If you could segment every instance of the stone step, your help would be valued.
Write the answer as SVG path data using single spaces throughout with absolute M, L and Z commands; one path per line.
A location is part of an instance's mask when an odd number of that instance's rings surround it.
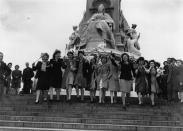
M 0 131 L 88 131 L 86 130 L 72 129 L 60 129 L 46 128 L 34 128 L 30 127 L 32 128 L 24 127 L 11 127 L 7 126 L 9 127 L 3 126 L 5 127 L 1 126 L 0 127 Z M 97 130 L 87 130 L 90 131 L 99 131 Z M 100 131 L 102 131 L 101 129 Z
M 140 120 L 134 120 L 116 119 L 105 119 L 83 118 L 78 118 L 60 117 L 52 117 L 34 116 L 15 116 L 1 115 L 0 118 L 1 121 L 5 120 L 6 121 L 21 121 L 38 122 L 56 122 L 73 123 L 79 123 L 96 124 L 106 124 L 123 125 L 141 125 L 158 126 L 180 126 L 180 121 L 162 121 Z
M 4 106 L 16 107 L 20 107 L 24 106 L 33 107 L 37 106 L 39 108 L 44 107 L 44 108 L 48 107 L 57 108 L 70 108 L 85 109 L 107 110 L 113 110 L 120 109 L 122 108 L 122 104 L 107 104 L 89 103 L 74 103 L 56 102 L 51 103 L 49 102 L 44 102 L 37 105 L 33 101 L 29 103 L 25 104 L 23 102 L 21 103 L 13 102 L 9 101 L 8 103 L 0 103 L 0 105 L 6 107 Z M 173 108 L 177 108 L 178 107 L 173 105 L 173 103 L 170 107 L 170 105 L 157 105 L 157 106 L 152 108 L 149 104 L 147 105 L 142 106 L 130 104 L 128 109 L 131 110 L 135 111 L 135 110 L 139 111 L 143 111 L 143 112 L 147 111 L 151 112 L 149 111 L 171 112 Z
M 152 111 L 148 110 L 147 109 L 145 113 L 144 111 L 146 110 L 141 110 L 131 108 L 127 108 L 127 111 L 124 111 L 121 107 L 113 109 L 109 109 L 101 108 L 102 109 L 96 108 L 89 108 L 83 109 L 79 107 L 80 108 L 74 107 L 55 107 L 51 107 L 45 106 L 47 107 L 37 106 L 22 106 L 18 107 L 8 106 L 0 106 L 0 111 L 21 111 L 38 112 L 62 112 L 66 113 L 64 112 L 76 113 L 74 112 L 81 113 L 94 113 L 111 114 L 117 114 L 115 115 L 122 114 L 132 114 L 137 115 L 135 114 L 146 115 L 144 114 L 153 115 L 163 115 L 170 116 L 174 113 L 170 112 L 160 111 Z
M 151 126 L 135 125 L 122 125 L 104 124 L 94 124 L 76 123 L 71 123 L 53 122 L 38 122 L 20 121 L 0 121 L 0 126 L 18 127 L 38 128 L 45 128 L 62 129 L 73 129 L 96 130 L 114 130 L 131 131 L 182 131 L 183 129 L 183 127 L 173 126 Z
M 3 97 L 3 101 L 16 101 L 17 103 L 22 102 L 26 102 L 24 101 L 28 102 L 36 100 L 35 99 L 35 95 L 28 95 L 26 96 L 7 96 Z M 128 100 L 127 101 L 134 103 L 138 103 L 138 98 L 134 97 L 130 97 L 126 99 Z M 156 103 L 166 104 L 166 100 L 157 98 L 155 100 Z M 143 98 L 144 103 L 150 103 L 150 98 L 146 97 L 147 98 Z M 89 96 L 85 96 L 85 100 L 86 102 L 90 102 L 90 98 Z M 77 100 L 76 96 L 72 96 L 72 100 L 73 102 L 77 102 Z M 66 96 L 64 95 L 65 96 L 61 96 L 61 101 L 66 101 Z M 110 103 L 110 97 L 107 96 L 105 100 Z M 120 103 L 121 101 L 121 97 L 118 97 L 117 99 Z M 97 100 L 98 102 L 98 98 L 97 96 Z
M 73 113 L 69 112 L 40 112 L 35 112 L 17 111 L 0 111 L 0 115 L 4 115 L 21 116 L 36 116 L 53 117 L 62 117 L 79 118 L 88 118 L 111 119 L 115 119 L 138 120 L 152 120 L 157 121 L 179 121 L 179 118 L 175 116 L 167 116 L 155 115 L 143 114 L 145 115 L 139 114 L 111 114 L 99 113 L 85 112 L 87 113 L 82 112 L 78 113 L 78 112 Z

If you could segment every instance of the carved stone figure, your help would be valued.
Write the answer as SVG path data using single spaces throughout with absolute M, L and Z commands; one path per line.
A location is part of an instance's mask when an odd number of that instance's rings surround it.
M 78 45 L 80 42 L 80 38 L 79 33 L 77 29 L 77 26 L 73 26 L 73 31 L 74 31 L 69 38 L 70 42 L 68 48 L 69 49 L 74 48 L 74 46 Z
M 82 29 L 84 29 L 80 32 L 81 34 L 81 41 L 80 48 L 84 48 L 89 49 L 95 48 L 101 45 L 101 44 L 105 44 L 106 49 L 107 48 L 110 48 L 115 49 L 115 43 L 114 36 L 112 31 L 114 28 L 114 22 L 112 18 L 111 18 L 109 14 L 105 13 L 105 9 L 103 4 L 100 4 L 98 8 L 98 12 L 91 17 L 87 22 L 87 23 L 83 25 Z
M 140 37 L 140 33 L 138 36 L 136 30 L 132 29 L 128 32 L 128 35 L 129 37 L 127 41 L 128 52 L 132 53 L 138 56 L 141 56 L 140 50 L 140 46 L 138 42 L 138 41 Z

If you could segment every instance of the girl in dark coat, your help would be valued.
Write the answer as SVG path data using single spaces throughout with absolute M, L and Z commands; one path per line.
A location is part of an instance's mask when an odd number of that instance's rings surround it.
M 35 104 L 38 104 L 39 103 L 39 99 L 41 91 L 42 91 L 45 96 L 44 97 L 44 101 L 48 100 L 47 99 L 48 92 L 49 86 L 49 67 L 50 69 L 48 58 L 49 60 L 49 55 L 47 53 L 43 53 L 45 54 L 42 54 L 42 61 L 39 61 L 35 66 L 35 63 L 33 63 L 33 70 L 36 71 L 37 71 L 36 74 L 35 78 L 37 78 L 38 79 L 36 89 L 36 99 Z
M 63 75 L 61 68 L 65 69 L 66 67 L 65 62 L 64 64 L 63 59 L 59 58 L 61 57 L 61 51 L 57 50 L 56 50 L 53 55 L 53 59 L 50 60 L 50 100 L 53 100 L 53 88 L 55 88 L 57 97 L 57 101 L 61 100 L 60 99 L 60 95 L 62 82 L 62 73 Z

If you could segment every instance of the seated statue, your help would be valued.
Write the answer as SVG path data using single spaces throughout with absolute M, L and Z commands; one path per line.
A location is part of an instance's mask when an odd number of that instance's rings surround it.
M 100 4 L 98 8 L 98 13 L 95 13 L 88 21 L 89 24 L 91 21 L 103 20 L 109 24 L 112 24 L 114 30 L 114 24 L 115 26 L 114 21 L 109 14 L 105 13 L 105 8 L 103 4 Z
M 138 56 L 141 56 L 140 50 L 140 46 L 138 42 L 138 41 L 140 37 L 140 33 L 138 36 L 136 30 L 132 29 L 130 30 L 129 31 L 127 34 L 129 37 L 127 41 L 128 52 L 129 52 Z
M 81 38 L 81 41 L 80 48 L 92 49 L 105 44 L 105 46 L 103 47 L 115 49 L 115 42 L 113 32 L 112 32 L 114 28 L 114 22 L 112 18 L 111 18 L 109 14 L 105 13 L 105 9 L 103 4 L 100 4 L 98 8 L 98 13 L 94 14 L 83 26 L 83 29 L 79 29 L 84 33 L 80 34 Z M 84 32 L 83 30 L 84 28 Z

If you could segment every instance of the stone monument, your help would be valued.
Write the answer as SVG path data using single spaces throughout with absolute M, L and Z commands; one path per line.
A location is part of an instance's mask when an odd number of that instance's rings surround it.
M 128 23 L 125 18 L 121 9 L 121 0 L 87 0 L 86 9 L 86 10 L 82 19 L 79 25 L 79 31 L 78 29 L 79 39 L 81 39 L 76 41 L 76 42 L 72 41 L 77 49 L 80 50 L 78 49 L 90 50 L 96 48 L 110 49 L 122 52 L 128 52 L 129 49 L 131 52 L 129 53 L 133 53 L 136 55 L 140 56 L 140 53 L 133 52 L 132 49 L 132 45 L 136 46 L 137 44 L 129 44 L 128 39 L 129 39 L 128 32 L 132 30 L 128 24 Z

